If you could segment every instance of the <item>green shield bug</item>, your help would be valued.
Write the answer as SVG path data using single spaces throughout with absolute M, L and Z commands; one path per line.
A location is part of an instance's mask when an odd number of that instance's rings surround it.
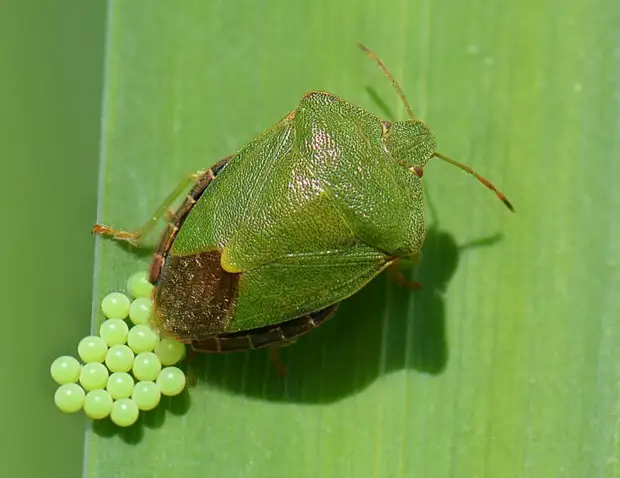
M 208 352 L 229 352 L 282 344 L 308 332 L 332 316 L 339 302 L 357 292 L 378 274 L 401 259 L 417 261 L 426 233 L 422 183 L 423 168 L 432 157 L 439 158 L 473 175 L 512 210 L 510 202 L 492 184 L 470 168 L 436 151 L 436 139 L 427 125 L 416 119 L 404 93 L 383 62 L 363 45 L 359 45 L 391 81 L 408 112 L 409 120 L 394 122 L 384 120 L 330 93 L 315 91 L 305 94 L 295 110 L 233 154 L 206 171 L 200 171 L 183 180 L 141 229 L 133 233 L 97 224 L 92 231 L 137 245 L 166 213 L 170 205 L 193 183 L 193 188 L 169 221 L 155 252 L 150 273 L 153 290 L 153 322 L 160 332 L 191 344 L 196 350 Z

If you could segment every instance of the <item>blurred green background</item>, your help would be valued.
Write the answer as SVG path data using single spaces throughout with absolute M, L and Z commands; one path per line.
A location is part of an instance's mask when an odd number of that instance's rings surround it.
M 417 114 L 435 130 L 441 152 L 469 164 L 496 183 L 516 205 L 514 216 L 463 172 L 434 161 L 424 171 L 430 226 L 422 265 L 410 275 L 424 283 L 424 290 L 414 294 L 381 277 L 343 304 L 336 318 L 281 354 L 289 373 L 279 380 L 265 352 L 196 358 L 197 385 L 191 392 L 144 416 L 139 426 L 121 432 L 103 421 L 86 431 L 86 477 L 428 477 L 571 478 L 620 476 L 620 307 L 615 299 L 620 284 L 619 193 L 614 180 L 620 177 L 620 4 L 613 0 L 336 1 L 292 2 L 129 0 L 83 5 L 73 1 L 49 5 L 16 2 L 2 19 L 4 79 L 2 146 L 8 171 L 1 196 L 8 215 L 3 232 L 5 328 L 12 333 L 2 350 L 18 367 L 3 367 L 7 422 L 14 425 L 14 443 L 2 465 L 30 476 L 59 476 L 45 471 L 65 452 L 63 476 L 80 476 L 83 420 L 54 412 L 47 369 L 53 356 L 73 351 L 90 315 L 94 241 L 87 233 L 95 217 L 96 188 L 100 189 L 99 220 L 129 229 L 141 224 L 182 176 L 227 156 L 292 110 L 306 90 L 328 90 L 387 119 L 404 119 L 404 110 L 386 79 L 354 46 L 360 40 L 380 55 L 401 83 Z M 148 254 L 137 254 L 109 241 L 98 241 L 94 299 L 123 286 L 128 274 L 149 264 Z M 26 388 L 13 385 L 23 376 Z
M 85 420 L 81 415 L 65 416 L 57 411 L 53 403 L 54 385 L 49 376 L 49 366 L 54 358 L 63 354 L 75 354 L 77 341 L 88 332 L 91 314 L 94 241 L 88 232 L 96 213 L 101 98 L 103 75 L 105 8 L 104 3 L 62 0 L 48 1 L 1 1 L 0 26 L 0 141 L 2 232 L 0 236 L 2 325 L 5 334 L 0 351 L 2 385 L 0 415 L 3 442 L 0 448 L 0 475 L 7 477 L 56 477 L 71 478 L 81 476 Z

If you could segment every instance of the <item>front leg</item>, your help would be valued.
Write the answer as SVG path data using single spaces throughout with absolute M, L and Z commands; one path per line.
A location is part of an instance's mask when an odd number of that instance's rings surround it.
M 399 286 L 406 287 L 410 289 L 415 291 L 419 290 L 423 288 L 423 284 L 421 282 L 408 280 L 402 272 L 398 268 L 398 259 L 389 266 L 389 271 L 392 278 Z

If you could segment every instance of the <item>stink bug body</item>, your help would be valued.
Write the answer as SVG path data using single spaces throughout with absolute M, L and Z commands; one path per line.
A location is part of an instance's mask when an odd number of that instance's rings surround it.
M 141 230 L 132 233 L 97 224 L 93 231 L 137 244 L 164 215 L 169 205 L 194 181 L 194 186 L 170 221 L 157 247 L 151 268 L 151 281 L 155 284 L 153 322 L 160 332 L 191 343 L 196 349 L 211 352 L 227 352 L 280 344 L 308 332 L 331 316 L 340 301 L 357 292 L 382 271 L 400 259 L 417 260 L 426 232 L 421 178 L 425 164 L 435 156 L 472 174 L 512 209 L 510 203 L 492 184 L 469 168 L 437 152 L 435 137 L 427 125 L 415 118 L 403 92 L 380 59 L 362 45 L 363 52 L 376 61 L 394 85 L 410 116 L 410 120 L 391 123 L 325 91 L 306 93 L 295 110 L 231 156 L 181 183 Z

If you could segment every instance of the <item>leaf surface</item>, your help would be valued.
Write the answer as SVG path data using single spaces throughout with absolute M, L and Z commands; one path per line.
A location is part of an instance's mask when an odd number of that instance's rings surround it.
M 390 120 L 405 119 L 405 110 L 383 74 L 354 45 L 360 40 L 380 56 L 402 84 L 417 116 L 427 122 L 437 135 L 439 151 L 468 164 L 493 181 L 513 202 L 517 214 L 510 214 L 494 196 L 456 168 L 435 159 L 425 169 L 424 181 L 429 207 L 429 228 L 422 265 L 410 275 L 425 286 L 414 294 L 382 276 L 344 304 L 333 320 L 280 354 L 289 372 L 280 380 L 266 352 L 196 358 L 197 386 L 188 394 L 143 417 L 142 425 L 122 432 L 98 423 L 87 435 L 86 475 L 94 477 L 288 477 L 527 478 L 619 476 L 620 305 L 615 298 L 620 284 L 620 190 L 615 184 L 620 175 L 620 3 L 611 0 L 395 1 L 249 2 L 133 0 L 110 2 L 101 173 L 100 220 L 118 227 L 133 229 L 145 221 L 183 176 L 217 162 L 290 112 L 307 90 L 327 90 Z M 120 288 L 131 273 L 150 264 L 148 253 L 137 254 L 109 241 L 99 242 L 98 295 Z

